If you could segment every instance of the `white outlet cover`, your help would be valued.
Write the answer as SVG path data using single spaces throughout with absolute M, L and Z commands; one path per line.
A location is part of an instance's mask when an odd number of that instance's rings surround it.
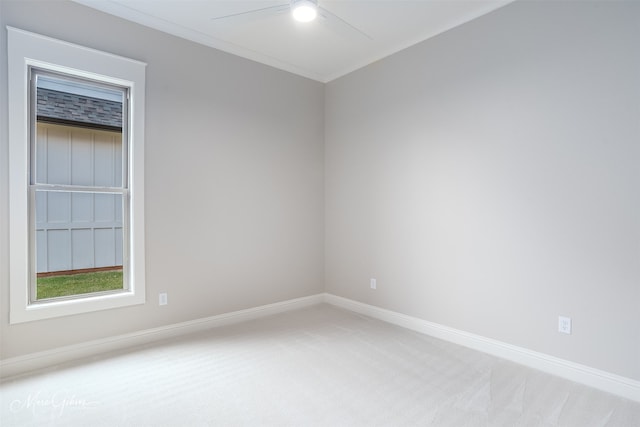
M 377 289 L 377 283 L 375 278 L 371 278 L 370 281 L 370 285 L 371 289 Z
M 571 334 L 571 318 L 562 316 L 559 316 L 558 321 L 558 331 L 561 333 L 567 334 Z
M 167 305 L 168 303 L 167 293 L 160 293 L 159 296 L 159 305 Z

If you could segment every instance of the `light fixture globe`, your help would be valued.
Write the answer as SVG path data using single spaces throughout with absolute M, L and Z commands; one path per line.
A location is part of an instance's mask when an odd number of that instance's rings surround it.
M 291 7 L 293 16 L 296 21 L 301 22 L 309 22 L 314 20 L 317 16 L 317 0 L 291 0 Z

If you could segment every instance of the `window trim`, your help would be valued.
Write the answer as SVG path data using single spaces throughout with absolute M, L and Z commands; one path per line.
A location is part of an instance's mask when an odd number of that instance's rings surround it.
M 10 233 L 9 237 L 10 253 L 10 320 L 11 324 L 96 311 L 145 303 L 144 170 L 144 136 L 145 80 L 146 63 L 91 49 L 7 26 L 8 38 L 8 78 L 9 124 L 9 188 L 10 202 L 9 211 Z M 129 249 L 129 289 L 122 292 L 102 295 L 88 293 L 86 297 L 64 300 L 40 301 L 33 303 L 29 302 L 30 265 L 29 200 L 30 132 L 29 71 L 31 67 L 67 74 L 129 88 L 128 159 L 129 163 L 128 178 L 130 199 L 129 208 L 130 233 Z

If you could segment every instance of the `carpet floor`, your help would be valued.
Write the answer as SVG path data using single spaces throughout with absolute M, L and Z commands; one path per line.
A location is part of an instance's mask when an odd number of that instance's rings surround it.
M 323 304 L 244 323 L 222 327 L 59 367 L 6 381 L 0 384 L 0 426 L 11 426 L 427 426 L 450 427 L 473 426 L 610 426 L 631 427 L 640 426 L 640 404 L 453 344 L 331 306 Z

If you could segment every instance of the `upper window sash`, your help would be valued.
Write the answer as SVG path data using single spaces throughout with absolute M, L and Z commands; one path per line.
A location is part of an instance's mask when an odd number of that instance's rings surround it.
M 128 161 L 129 133 L 129 87 L 109 84 L 96 80 L 90 80 L 69 74 L 64 74 L 46 69 L 29 66 L 28 70 L 29 78 L 30 124 L 29 128 L 30 134 L 30 162 L 29 181 L 31 186 L 35 185 L 42 189 L 44 184 L 48 185 L 55 184 L 61 186 L 61 183 L 52 183 L 38 176 L 36 164 L 37 154 L 36 127 L 39 119 L 37 113 L 37 98 L 38 90 L 45 86 L 59 91 L 70 92 L 78 92 L 90 97 L 96 97 L 91 92 L 101 91 L 104 98 L 111 98 L 122 104 L 122 119 L 120 125 L 120 129 L 122 136 L 121 170 L 120 185 L 116 186 L 103 186 L 99 185 L 85 186 L 89 188 L 105 187 L 111 189 L 119 188 L 128 189 L 129 165 Z M 65 187 L 75 187 L 74 183 L 68 183 Z M 39 82 L 43 79 L 47 82 L 43 85 Z M 88 124 L 84 124 L 88 128 L 93 127 Z

